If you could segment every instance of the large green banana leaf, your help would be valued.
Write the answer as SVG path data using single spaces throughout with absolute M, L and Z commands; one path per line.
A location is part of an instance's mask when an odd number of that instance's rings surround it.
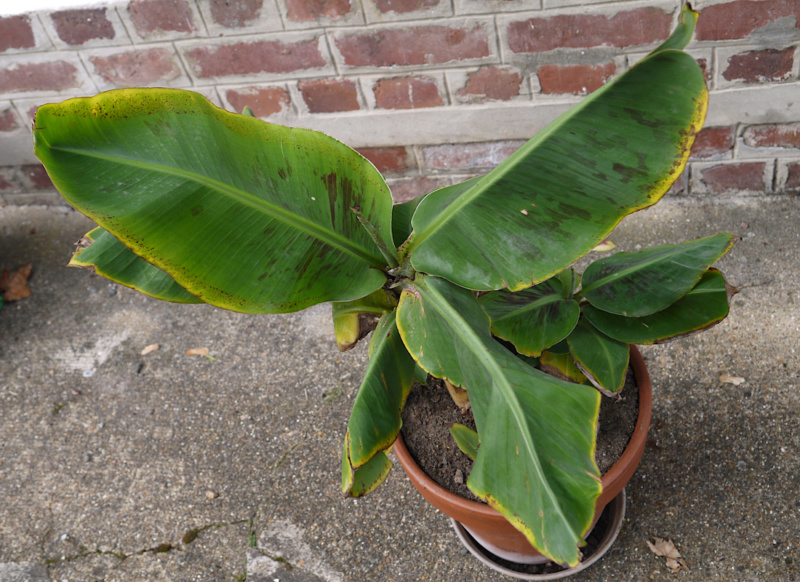
M 105 228 L 138 255 L 171 275 L 181 286 L 207 303 L 241 312 L 292 312 L 328 300 L 350 300 L 365 296 L 383 286 L 386 259 L 359 220 L 354 209 L 377 230 L 383 247 L 393 249 L 391 230 L 391 195 L 382 177 L 364 157 L 334 139 L 314 131 L 287 128 L 218 109 L 197 93 L 166 89 L 126 89 L 39 107 L 34 131 L 35 151 L 58 189 L 71 204 Z
M 725 232 L 710 236 L 678 244 L 664 245 L 633 252 L 621 252 L 594 262 L 587 267 L 582 276 L 582 287 L 578 295 L 586 299 L 591 305 L 608 312 L 629 317 L 642 317 L 661 311 L 674 303 L 692 289 L 709 267 L 733 247 L 733 235 Z
M 158 299 L 180 303 L 202 303 L 202 301 L 177 284 L 173 278 L 163 271 L 152 265 L 134 253 L 104 229 L 98 226 L 84 236 L 91 244 L 78 250 L 68 265 L 95 269 L 97 273 L 109 279 Z
M 415 362 L 406 350 L 397 328 L 395 310 L 383 315 L 370 341 L 370 360 L 356 398 L 348 425 L 343 463 L 343 488 L 345 493 L 351 493 L 348 488 L 357 482 L 355 472 L 393 444 L 402 425 L 401 412 L 414 380 Z M 384 461 L 374 461 L 372 465 L 386 465 Z M 387 473 L 379 472 L 384 478 Z
M 599 408 L 599 393 L 591 387 L 560 381 L 525 364 L 491 337 L 488 318 L 470 292 L 439 278 L 419 276 L 411 283 L 406 283 L 398 307 L 397 321 L 404 343 L 416 360 L 430 373 L 467 388 L 481 443 L 468 485 L 473 492 L 501 512 L 540 551 L 560 563 L 578 564 L 581 537 L 591 524 L 595 502 L 601 491 L 599 472 L 594 460 L 596 421 Z
M 683 170 L 692 144 L 705 116 L 708 95 L 702 72 L 692 56 L 672 49 L 651 55 L 565 113 L 486 176 L 430 193 L 419 205 L 412 220 L 414 234 L 402 251 L 416 270 L 440 276 L 470 289 L 490 290 L 505 287 L 515 291 L 547 279 L 596 246 L 628 214 L 657 202 Z

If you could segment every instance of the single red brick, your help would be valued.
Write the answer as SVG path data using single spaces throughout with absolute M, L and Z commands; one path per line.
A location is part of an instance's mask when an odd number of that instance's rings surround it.
M 743 136 L 745 144 L 752 147 L 771 147 L 794 148 L 800 148 L 800 123 L 796 122 L 787 124 L 778 124 L 751 126 L 745 130 Z
M 509 48 L 516 53 L 525 53 L 549 51 L 561 48 L 582 48 L 609 45 L 615 47 L 623 47 L 650 44 L 667 38 L 671 27 L 672 16 L 657 8 L 645 7 L 629 11 L 619 12 L 611 17 L 604 15 L 566 14 L 558 15 L 548 18 L 533 18 L 523 21 L 515 21 L 508 24 L 507 31 Z
M 747 83 L 773 82 L 785 81 L 791 77 L 792 73 L 795 47 L 791 47 L 781 50 L 771 49 L 751 51 L 734 55 L 728 59 L 728 66 L 722 76 L 728 80 L 741 80 Z
M 349 14 L 352 8 L 349 0 L 286 0 L 287 14 L 289 20 L 300 22 L 311 21 L 321 17 L 327 17 L 333 19 L 337 19 Z
M 7 108 L 0 112 L 0 131 L 12 131 L 18 128 L 19 125 L 12 109 L 11 108 Z
M 0 18 L 0 52 L 12 49 L 23 49 L 35 47 L 35 40 L 30 22 L 30 18 L 25 14 L 20 16 L 15 16 Z
M 236 112 L 241 112 L 245 106 L 250 107 L 256 117 L 268 117 L 288 109 L 290 102 L 290 98 L 288 93 L 283 87 L 268 87 L 266 88 L 257 88 L 230 90 L 226 91 L 226 97 L 229 102 Z
M 507 101 L 519 94 L 522 77 L 518 72 L 505 70 L 495 66 L 484 67 L 469 75 L 465 86 L 458 91 L 458 96 L 464 98 L 475 98 L 479 100 L 483 98 L 501 101 Z
M 437 189 L 450 185 L 449 179 L 441 178 L 440 179 L 425 177 L 421 177 L 408 180 L 404 180 L 391 183 L 390 187 L 393 199 L 395 203 L 401 203 L 406 202 Z
M 782 18 L 794 17 L 794 23 L 796 28 L 800 26 L 800 3 L 796 0 L 769 0 L 763 1 L 741 0 L 709 6 L 701 10 L 695 30 L 695 38 L 700 41 L 709 40 L 727 40 L 744 38 L 750 35 L 755 30 Z
M 788 169 L 787 180 L 785 186 L 786 190 L 800 190 L 800 162 L 795 162 L 788 165 Z
M 152 49 L 147 50 L 119 53 L 104 57 L 97 56 L 89 57 L 98 75 L 105 81 L 118 87 L 132 87 L 140 85 L 149 85 L 161 81 L 169 81 L 179 76 L 181 72 L 174 60 L 172 53 L 166 49 Z
M 424 26 L 402 29 L 392 29 L 349 35 L 336 38 L 335 42 L 343 57 L 346 65 L 353 66 L 395 66 L 437 64 L 451 61 L 482 58 L 490 55 L 488 40 L 485 32 L 479 24 L 470 29 L 441 26 Z
M 412 166 L 409 162 L 410 155 L 408 151 L 405 147 L 376 147 L 374 148 L 359 148 L 358 152 L 366 158 L 381 172 L 388 172 L 401 173 L 406 171 Z
M 263 0 L 211 0 L 210 7 L 212 17 L 215 22 L 225 27 L 232 28 L 236 28 L 245 26 L 251 21 L 255 20 L 258 16 L 263 4 Z
M 360 106 L 358 101 L 357 88 L 353 81 L 345 79 L 322 79 L 324 80 L 304 81 L 298 82 L 298 88 L 311 113 L 325 113 L 358 110 Z
M 33 63 L 14 65 L 0 70 L 0 93 L 5 93 L 44 90 L 62 90 L 76 87 L 80 84 L 77 78 L 78 69 L 70 63 L 63 61 L 50 61 L 52 62 Z
M 440 0 L 374 0 L 376 6 L 381 13 L 386 13 L 393 12 L 399 14 L 403 14 L 419 10 L 428 10 L 439 5 Z
M 100 9 L 85 9 L 58 11 L 50 15 L 59 38 L 70 45 L 81 45 L 91 40 L 98 39 L 112 39 L 116 36 L 112 23 L 106 18 L 106 8 Z
M 603 86 L 608 78 L 616 72 L 616 66 L 614 62 L 609 62 L 595 66 L 585 65 L 542 65 L 537 72 L 543 94 L 557 94 L 562 93 L 583 94 L 590 93 Z
M 702 129 L 697 135 L 691 150 L 690 158 L 699 159 L 708 158 L 719 155 L 723 155 L 731 151 L 734 145 L 735 133 L 735 127 L 712 127 Z
M 430 79 L 414 77 L 381 79 L 373 86 L 377 107 L 385 109 L 411 109 L 441 106 L 443 102 L 436 82 Z
M 0 191 L 14 188 L 14 185 L 10 182 L 2 175 L 0 173 Z
M 50 189 L 54 187 L 44 167 L 40 164 L 30 164 L 22 166 L 22 170 L 24 175 L 34 188 L 41 189 Z
M 765 162 L 742 162 L 714 166 L 703 170 L 701 178 L 710 193 L 719 194 L 738 191 L 765 191 L 764 176 Z
M 178 32 L 189 33 L 195 30 L 191 8 L 185 0 L 132 0 L 128 7 L 133 22 L 138 33 L 144 37 L 160 31 Z
M 276 41 L 262 41 L 250 43 L 240 43 L 213 47 L 203 46 L 190 50 L 188 55 L 194 62 L 194 69 L 197 75 L 202 78 L 233 75 L 250 75 L 262 73 L 287 73 L 307 69 L 324 67 L 327 63 L 320 52 L 318 39 L 290 43 Z
M 427 147 L 423 148 L 423 159 L 426 167 L 436 170 L 450 170 L 454 169 L 467 170 L 482 168 L 492 168 L 500 164 L 524 144 L 525 140 L 512 140 L 508 141 L 485 142 L 462 144 L 451 144 Z

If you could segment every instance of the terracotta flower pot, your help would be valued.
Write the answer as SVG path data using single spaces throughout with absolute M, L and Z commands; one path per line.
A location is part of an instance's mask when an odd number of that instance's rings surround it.
M 520 563 L 537 563 L 547 561 L 527 540 L 522 533 L 517 530 L 496 510 L 485 504 L 465 499 L 443 488 L 422 471 L 411 456 L 402 439 L 399 435 L 394 446 L 395 455 L 416 488 L 432 505 L 461 524 L 482 545 L 496 555 Z M 606 505 L 618 495 L 632 477 L 643 455 L 652 414 L 652 393 L 649 375 L 640 352 L 632 344 L 631 349 L 631 362 L 639 393 L 639 413 L 633 434 L 627 447 L 619 459 L 602 477 L 602 492 L 596 503 L 594 521 L 598 519 Z

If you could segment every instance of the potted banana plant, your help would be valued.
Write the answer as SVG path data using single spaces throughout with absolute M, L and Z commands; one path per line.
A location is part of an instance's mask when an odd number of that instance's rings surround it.
M 376 326 L 369 347 L 370 358 L 344 438 L 342 491 L 357 497 L 371 491 L 384 479 L 392 463 L 386 453 L 398 436 L 404 402 L 419 369 L 465 390 L 477 427 L 475 464 L 467 482 L 471 490 L 502 515 L 539 551 L 558 563 L 574 565 L 603 487 L 593 455 L 600 395 L 617 393 L 629 363 L 629 343 L 650 344 L 713 325 L 728 314 L 727 285 L 711 265 L 731 247 L 733 235 L 725 234 L 634 252 L 621 252 L 594 262 L 579 276 L 570 266 L 602 242 L 625 215 L 656 203 L 682 171 L 706 111 L 707 91 L 700 67 L 683 49 L 692 36 L 697 14 L 686 7 L 672 36 L 643 60 L 561 116 L 489 174 L 434 191 L 414 201 L 393 206 L 389 188 L 380 173 L 356 151 L 319 132 L 276 125 L 219 109 L 194 92 L 158 88 L 117 90 L 39 107 L 34 126 L 35 153 L 66 200 L 97 223 L 69 264 L 93 268 L 98 274 L 166 301 L 207 304 L 244 313 L 286 313 L 331 301 L 339 347 L 349 348 Z M 536 357 L 550 360 L 572 383 L 536 367 Z

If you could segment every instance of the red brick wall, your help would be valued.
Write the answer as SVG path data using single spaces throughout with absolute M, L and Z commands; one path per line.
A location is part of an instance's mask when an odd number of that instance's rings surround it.
M 0 17 L 0 203 L 55 202 L 58 198 L 31 152 L 30 122 L 38 104 L 120 87 L 162 86 L 192 89 L 231 111 L 250 106 L 258 116 L 273 122 L 321 129 L 358 148 L 388 176 L 396 197 L 401 200 L 491 169 L 563 110 L 633 64 L 666 37 L 677 19 L 678 0 L 587 2 L 574 0 L 133 0 L 99 7 Z M 697 140 L 687 171 L 672 190 L 674 196 L 726 196 L 800 191 L 800 0 L 698 0 L 699 18 L 696 39 L 688 49 L 703 65 L 712 95 L 706 128 Z

